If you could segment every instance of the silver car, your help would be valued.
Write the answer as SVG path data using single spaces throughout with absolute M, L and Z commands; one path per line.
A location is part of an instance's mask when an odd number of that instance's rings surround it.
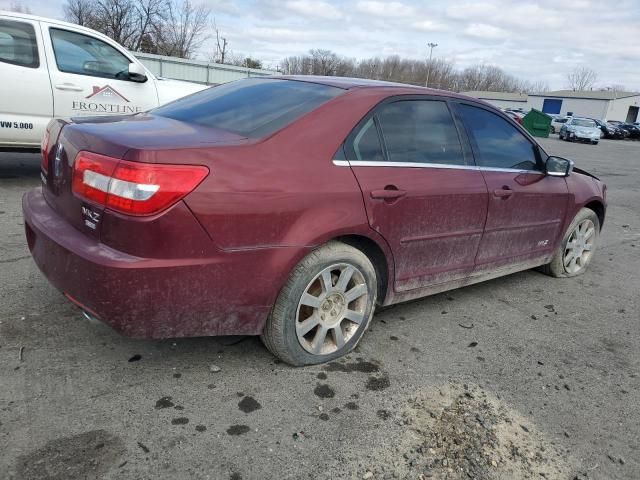
M 552 114 L 551 116 L 550 114 L 552 120 L 551 122 L 550 133 L 554 134 L 559 132 L 564 124 L 572 117 L 570 117 L 565 116 Z
M 601 134 L 601 130 L 593 120 L 585 118 L 574 117 L 567 120 L 560 129 L 559 138 L 568 141 L 588 141 L 595 145 L 599 142 Z

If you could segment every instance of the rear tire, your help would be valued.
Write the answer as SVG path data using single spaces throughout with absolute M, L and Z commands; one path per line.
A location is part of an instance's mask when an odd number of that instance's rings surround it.
M 577 214 L 569 226 L 564 236 L 560 245 L 554 254 L 550 263 L 541 267 L 541 270 L 548 275 L 560 278 L 577 276 L 585 272 L 593 257 L 600 231 L 600 223 L 598 217 L 594 211 L 587 208 L 582 208 Z
M 357 345 L 367 328 L 373 315 L 377 297 L 377 280 L 374 266 L 363 252 L 353 247 L 337 241 L 331 241 L 310 253 L 294 268 L 276 300 L 261 339 L 270 352 L 285 362 L 295 366 L 318 364 L 333 360 L 347 354 Z

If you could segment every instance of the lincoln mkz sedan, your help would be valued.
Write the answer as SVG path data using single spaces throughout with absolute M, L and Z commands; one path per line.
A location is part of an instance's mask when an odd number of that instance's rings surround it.
M 283 76 L 239 81 L 208 89 L 150 111 L 132 116 L 51 121 L 42 144 L 42 186 L 25 194 L 23 204 L 27 242 L 35 262 L 50 282 L 89 317 L 99 319 L 126 336 L 146 338 L 224 335 L 259 335 L 272 353 L 294 366 L 331 361 L 355 348 L 377 308 L 536 267 L 555 277 L 571 277 L 584 272 L 592 258 L 606 211 L 605 184 L 565 159 L 548 155 L 519 125 L 488 104 L 453 93 L 390 83 L 345 78 Z

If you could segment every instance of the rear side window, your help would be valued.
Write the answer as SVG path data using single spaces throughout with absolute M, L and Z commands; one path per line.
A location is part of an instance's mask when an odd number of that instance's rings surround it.
M 34 29 L 32 25 L 27 23 L 14 21 L 0 20 L 0 62 L 31 68 L 39 68 L 39 59 L 37 46 L 37 42 Z
M 61 72 L 84 75 L 125 80 L 129 79 L 128 71 L 130 60 L 116 49 L 110 45 L 93 37 L 65 30 L 51 28 L 50 33 L 57 66 Z
M 153 114 L 191 123 L 222 129 L 247 137 L 261 137 L 266 136 L 280 129 L 329 100 L 345 92 L 345 90 L 325 85 L 298 81 L 274 79 L 245 79 L 207 89 L 153 110 Z
M 446 103 L 441 101 L 421 100 L 406 100 L 383 105 L 377 113 L 389 161 L 407 163 L 423 163 L 457 165 L 465 165 L 464 158 L 458 133 Z
M 537 159 L 534 146 L 523 134 L 507 121 L 499 116 L 482 108 L 461 104 L 460 111 L 466 126 L 475 144 L 476 152 L 480 155 L 477 159 L 478 164 L 484 167 L 526 170 L 537 170 Z
M 372 116 L 365 124 L 359 132 L 355 135 L 353 142 L 353 150 L 355 157 L 354 159 L 360 161 L 384 161 L 384 155 L 375 123 Z

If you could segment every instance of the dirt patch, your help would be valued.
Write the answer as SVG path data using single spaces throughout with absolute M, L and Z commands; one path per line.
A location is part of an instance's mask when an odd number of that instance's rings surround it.
M 105 473 L 118 464 L 126 450 L 121 439 L 103 430 L 94 430 L 77 435 L 57 439 L 49 442 L 39 449 L 19 457 L 17 464 L 17 478 L 25 480 L 35 479 L 64 480 L 92 478 L 102 478 Z
M 370 376 L 366 383 L 365 388 L 372 391 L 378 391 L 386 389 L 390 386 L 390 381 L 388 375 L 384 375 L 379 377 Z
M 324 366 L 324 370 L 328 372 L 337 372 L 350 373 L 354 372 L 365 373 L 374 373 L 379 371 L 379 366 L 374 363 L 367 361 L 361 361 L 349 363 L 345 363 L 331 362 Z
M 315 395 L 321 398 L 333 398 L 335 395 L 335 391 L 329 385 L 325 384 L 319 384 L 315 387 L 314 391 Z
M 238 408 L 245 413 L 250 413 L 254 411 L 262 408 L 260 403 L 250 396 L 245 396 L 238 404 Z
M 401 478 L 465 479 L 472 478 L 493 480 L 512 479 L 569 478 L 574 463 L 540 433 L 532 423 L 498 399 L 479 388 L 456 385 L 447 385 L 437 389 L 421 393 L 407 402 L 407 407 L 398 414 L 397 421 L 406 426 L 405 433 L 398 443 L 397 457 L 402 459 L 398 462 L 389 462 L 376 469 L 377 474 L 393 473 Z M 389 470 L 391 463 L 393 470 Z

